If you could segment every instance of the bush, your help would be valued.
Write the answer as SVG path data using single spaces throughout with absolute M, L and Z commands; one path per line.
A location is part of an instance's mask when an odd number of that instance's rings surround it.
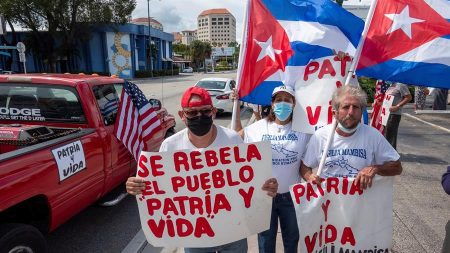
M 367 94 L 367 101 L 369 104 L 373 103 L 374 100 L 375 88 L 376 79 L 364 77 L 359 77 L 358 80 L 361 87 Z
M 374 99 L 375 91 L 375 87 L 376 79 L 363 77 L 360 77 L 359 80 L 360 85 L 363 90 L 367 93 L 368 99 L 368 103 L 373 103 Z M 412 96 L 412 100 L 409 102 L 412 103 L 414 102 L 414 96 L 415 86 L 412 86 L 408 85 L 408 88 Z
M 233 68 L 229 66 L 217 66 L 213 69 L 216 71 L 221 71 L 232 70 Z
M 142 78 L 151 77 L 151 75 L 150 71 L 144 70 L 136 70 L 135 73 L 135 78 Z

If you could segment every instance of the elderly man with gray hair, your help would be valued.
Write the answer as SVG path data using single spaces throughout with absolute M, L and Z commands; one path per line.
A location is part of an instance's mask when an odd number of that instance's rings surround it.
M 392 176 L 401 174 L 402 168 L 399 155 L 396 151 L 378 131 L 370 126 L 361 124 L 362 113 L 367 105 L 367 95 L 360 87 L 347 85 L 337 89 L 332 98 L 333 113 L 334 117 L 338 124 L 335 130 L 334 138 L 329 148 L 323 169 L 321 175 L 315 175 L 311 170 L 318 167 L 320 160 L 332 127 L 332 125 L 326 126 L 316 131 L 309 142 L 305 156 L 302 162 L 300 172 L 302 177 L 307 181 L 320 183 L 322 178 L 333 177 L 349 177 L 356 178 L 355 183 L 360 185 L 363 190 L 371 186 L 373 177 L 377 174 L 383 176 Z

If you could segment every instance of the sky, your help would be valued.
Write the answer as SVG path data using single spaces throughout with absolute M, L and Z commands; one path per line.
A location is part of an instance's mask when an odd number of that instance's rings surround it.
M 239 44 L 241 42 L 243 25 L 243 18 L 247 0 L 166 0 L 150 0 L 150 16 L 162 23 L 165 32 L 173 32 L 185 30 L 193 30 L 197 29 L 196 21 L 199 14 L 204 10 L 216 8 L 226 8 L 233 14 L 236 19 L 237 24 L 236 33 L 236 37 Z M 147 0 L 137 0 L 137 4 L 136 8 L 132 14 L 132 18 L 147 17 Z M 360 0 L 350 0 L 345 2 L 345 4 L 350 4 L 359 3 Z M 364 4 L 369 4 L 371 0 L 361 0 Z
M 150 16 L 162 23 L 165 32 L 170 33 L 185 30 L 193 30 L 197 29 L 196 21 L 199 14 L 204 10 L 216 8 L 226 8 L 233 14 L 236 19 L 236 38 L 239 44 L 241 42 L 243 25 L 243 18 L 247 0 L 150 0 Z M 132 18 L 147 17 L 147 0 L 137 0 L 137 5 L 135 9 L 132 13 Z M 344 2 L 344 4 L 362 4 L 369 5 L 372 0 L 349 0 Z M 18 27 L 15 27 L 19 30 L 23 30 Z
M 204 10 L 218 8 L 225 8 L 229 10 L 236 19 L 237 26 L 236 31 L 237 40 L 240 41 L 242 36 L 242 26 L 244 13 L 246 2 L 245 0 L 176 0 L 150 0 L 150 16 L 162 23 L 165 32 L 173 32 L 185 30 L 193 30 L 197 29 L 197 16 Z M 137 6 L 135 10 L 132 14 L 132 18 L 143 17 L 147 17 L 147 0 L 137 0 Z

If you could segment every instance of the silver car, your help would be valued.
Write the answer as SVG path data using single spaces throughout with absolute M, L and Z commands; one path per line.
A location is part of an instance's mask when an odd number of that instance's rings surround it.
M 193 68 L 191 67 L 187 67 L 183 69 L 182 72 L 183 73 L 193 73 Z
M 219 113 L 231 113 L 233 108 L 233 102 L 230 98 L 230 95 L 235 87 L 236 83 L 234 80 L 227 78 L 203 78 L 194 85 L 203 88 L 207 90 L 211 96 L 212 101 L 214 106 L 217 108 Z

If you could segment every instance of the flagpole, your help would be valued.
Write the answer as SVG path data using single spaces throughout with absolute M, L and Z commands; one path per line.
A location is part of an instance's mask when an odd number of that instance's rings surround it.
M 244 14 L 243 26 L 242 35 L 242 40 L 241 44 L 239 57 L 238 61 L 238 70 L 236 80 L 236 90 L 238 93 L 240 84 L 242 72 L 242 67 L 244 60 L 245 62 L 245 57 L 244 53 L 246 48 L 248 25 L 248 15 L 251 6 L 250 3 L 251 0 L 247 1 L 246 11 Z M 239 100 L 235 99 L 233 105 L 232 117 L 231 122 L 231 129 L 236 130 L 237 126 L 237 118 L 236 114 L 239 104 Z
M 356 68 L 356 64 L 358 63 L 360 56 L 361 51 L 363 47 L 366 35 L 372 19 L 376 4 L 377 4 L 377 0 L 372 0 L 372 2 L 365 23 L 364 29 L 361 35 L 360 41 L 358 43 L 355 54 L 346 78 L 345 85 L 349 85 L 351 79 Z M 335 131 L 338 123 L 336 119 L 333 116 L 333 121 L 331 130 L 328 136 L 327 142 L 324 150 L 323 151 L 317 172 L 317 175 L 321 175 L 327 155 L 329 149 L 334 138 Z

